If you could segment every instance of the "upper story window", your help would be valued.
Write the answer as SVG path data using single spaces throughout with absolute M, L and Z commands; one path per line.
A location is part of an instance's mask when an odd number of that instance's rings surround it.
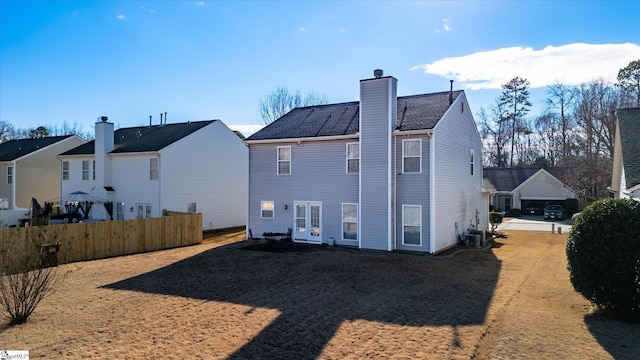
M 277 175 L 287 175 L 291 173 L 291 146 L 278 146 L 277 149 Z
M 421 139 L 415 139 L 413 140 L 403 140 L 403 147 L 402 151 L 403 155 L 403 173 L 421 173 Z
M 151 158 L 150 161 L 150 180 L 157 180 L 158 178 L 158 158 Z
M 473 176 L 474 174 L 474 151 L 472 148 L 470 151 L 470 175 Z
M 352 173 L 356 174 L 359 173 L 359 143 L 347 143 L 347 173 L 352 174 Z
M 63 161 L 62 164 L 62 180 L 69 180 L 69 162 L 67 161 Z
M 96 176 L 96 162 L 97 161 L 93 160 L 92 165 L 92 179 L 95 180 Z
M 89 170 L 90 172 L 89 165 L 89 161 L 87 160 L 83 161 L 82 162 L 82 180 L 89 180 Z
M 12 184 L 13 182 L 13 168 L 14 167 L 10 166 L 8 167 L 7 168 L 7 184 Z

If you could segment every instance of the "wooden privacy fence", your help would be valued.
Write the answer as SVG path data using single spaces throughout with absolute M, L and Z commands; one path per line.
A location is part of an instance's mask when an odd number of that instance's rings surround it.
M 92 222 L 41 226 L 34 226 L 0 229 L 0 268 L 6 266 L 9 259 L 25 254 L 36 254 L 42 244 L 60 243 L 59 263 L 67 263 L 105 258 L 197 244 L 202 243 L 202 214 L 193 214 L 142 219 Z

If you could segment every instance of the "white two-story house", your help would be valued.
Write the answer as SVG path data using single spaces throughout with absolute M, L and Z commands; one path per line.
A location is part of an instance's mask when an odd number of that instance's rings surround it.
M 255 237 L 267 232 L 284 232 L 291 228 L 293 241 L 321 244 L 333 242 L 365 249 L 413 251 L 435 253 L 455 245 L 460 237 L 472 229 L 484 230 L 488 223 L 488 197 L 482 194 L 482 144 L 464 92 L 451 90 L 439 93 L 397 97 L 397 80 L 376 70 L 373 78 L 360 81 L 360 101 L 296 108 L 245 140 L 249 148 L 249 191 L 247 228 Z
M 61 199 L 68 199 L 70 194 L 86 194 L 85 198 L 98 203 L 111 202 L 113 206 L 112 215 L 100 203 L 91 207 L 91 218 L 119 220 L 162 216 L 163 210 L 201 213 L 203 230 L 240 226 L 245 225 L 248 151 L 240 137 L 219 120 L 187 122 L 114 129 L 114 125 L 105 117 L 100 117 L 95 126 L 96 139 L 59 155 L 61 170 Z

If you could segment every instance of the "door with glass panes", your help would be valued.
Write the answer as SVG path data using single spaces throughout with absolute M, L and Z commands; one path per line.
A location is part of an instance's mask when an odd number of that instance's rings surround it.
M 303 242 L 319 244 L 322 243 L 322 207 L 320 202 L 294 202 L 294 221 L 293 240 L 297 242 Z

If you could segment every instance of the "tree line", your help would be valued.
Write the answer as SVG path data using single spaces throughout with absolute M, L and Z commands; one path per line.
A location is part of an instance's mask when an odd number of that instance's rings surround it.
M 49 136 L 74 135 L 77 135 L 88 141 L 93 139 L 94 137 L 92 133 L 83 131 L 81 125 L 76 122 L 72 123 L 64 122 L 60 126 L 50 125 L 42 125 L 35 128 L 22 128 L 16 127 L 11 123 L 2 119 L 0 122 L 0 143 L 12 140 L 37 138 Z
M 579 192 L 584 199 L 593 200 L 608 197 L 607 188 L 610 184 L 616 123 L 616 109 L 640 106 L 640 60 L 636 60 L 619 70 L 616 84 L 610 84 L 599 78 L 576 86 L 568 86 L 560 82 L 547 87 L 544 111 L 539 116 L 528 116 L 531 106 L 528 80 L 517 76 L 502 86 L 502 91 L 490 108 L 481 108 L 476 119 L 484 145 L 483 166 L 489 167 L 541 166 L 561 168 L 561 180 Z

